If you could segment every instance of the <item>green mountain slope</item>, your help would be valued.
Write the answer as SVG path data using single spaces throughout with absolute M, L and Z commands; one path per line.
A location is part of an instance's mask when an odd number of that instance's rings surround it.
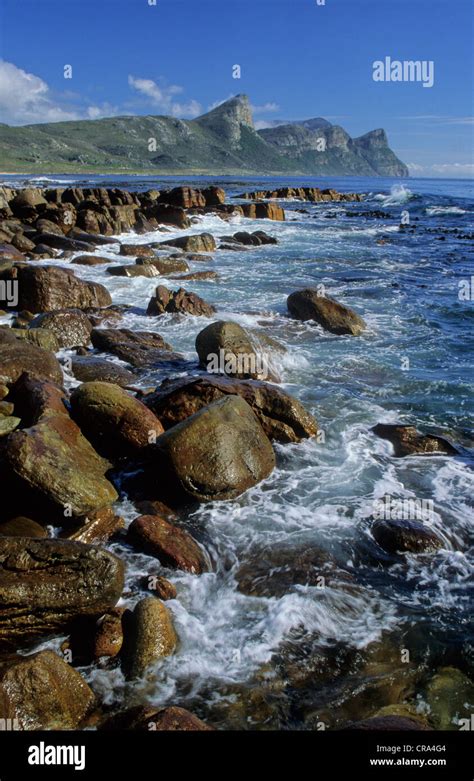
M 3 171 L 51 173 L 130 172 L 156 173 L 269 174 L 354 174 L 406 176 L 409 172 L 389 148 L 384 131 L 373 131 L 353 141 L 344 130 L 321 119 L 279 126 L 259 131 L 255 130 L 248 98 L 240 94 L 197 119 L 187 121 L 165 116 L 128 116 L 13 127 L 0 123 L 0 166 Z M 326 152 L 316 151 L 317 140 L 323 133 L 327 140 Z

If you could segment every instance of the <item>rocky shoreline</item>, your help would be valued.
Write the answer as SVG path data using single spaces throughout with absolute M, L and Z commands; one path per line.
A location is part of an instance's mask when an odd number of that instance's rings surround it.
M 187 233 L 176 239 L 165 239 L 170 228 L 192 229 L 200 215 L 215 213 L 225 223 L 233 213 L 252 219 L 285 220 L 282 200 L 295 198 L 315 202 L 362 201 L 363 196 L 313 188 L 292 188 L 241 194 L 249 203 L 227 203 L 223 189 L 178 187 L 168 191 L 130 192 L 113 188 L 0 190 L 0 306 L 15 313 L 10 323 L 0 327 L 0 473 L 7 490 L 0 512 L 0 719 L 15 719 L 21 729 L 110 728 L 207 730 L 211 727 L 181 707 L 139 708 L 109 713 L 75 667 L 99 662 L 119 666 L 128 681 L 143 677 L 160 658 L 173 654 L 180 642 L 166 601 L 178 597 L 171 575 L 178 569 L 198 577 L 214 568 L 211 554 L 181 523 L 193 508 L 206 502 L 231 500 L 267 479 L 277 464 L 274 443 L 297 443 L 318 435 L 317 419 L 282 388 L 271 355 L 282 346 L 221 318 L 215 307 L 185 287 L 169 288 L 159 283 L 160 275 L 181 282 L 218 277 L 217 272 L 199 270 L 199 263 L 222 250 L 248 250 L 277 240 L 264 230 L 224 232 L 217 240 L 209 233 Z M 146 307 L 146 315 L 154 320 L 167 314 L 215 318 L 211 324 L 197 331 L 195 371 L 177 378 L 184 365 L 182 356 L 156 332 L 120 328 L 123 308 L 114 305 L 107 286 L 75 276 L 74 265 L 107 264 L 110 276 L 157 278 L 157 287 Z M 336 336 L 359 337 L 368 327 L 360 314 L 314 289 L 288 290 L 288 316 L 317 325 Z M 422 525 L 388 519 L 373 524 L 372 536 L 387 556 L 405 552 L 430 554 L 444 544 L 442 539 Z M 118 605 L 124 589 L 124 561 L 105 547 L 109 541 L 151 555 L 171 574 L 147 580 L 149 595 L 140 599 L 132 610 Z M 422 434 L 409 426 L 379 425 L 373 433 L 392 442 L 395 456 L 459 452 L 446 438 Z M 415 714 L 392 710 L 364 720 L 353 717 L 353 728 L 383 728 L 376 720 L 391 718 L 395 728 L 428 729 L 433 727 Z M 242 571 L 241 589 L 250 593 L 274 594 L 271 571 L 286 566 L 284 552 L 272 551 L 259 583 Z M 292 564 L 295 582 L 309 583 L 332 563 L 303 557 Z M 157 388 L 138 388 L 140 371 L 160 365 L 169 375 Z M 60 350 L 72 350 L 71 373 L 81 383 L 69 393 L 65 388 Z M 137 510 L 128 530 L 113 506 L 124 493 Z M 130 231 L 140 234 L 155 232 L 161 239 L 148 244 L 121 244 L 117 236 Z M 38 642 L 65 635 L 61 656 L 47 649 L 24 656 Z M 113 244 L 118 248 L 117 259 L 134 258 L 136 263 L 120 264 L 100 255 L 102 247 Z M 210 357 L 219 361 L 217 372 L 210 364 Z M 49 258 L 65 265 L 47 265 Z

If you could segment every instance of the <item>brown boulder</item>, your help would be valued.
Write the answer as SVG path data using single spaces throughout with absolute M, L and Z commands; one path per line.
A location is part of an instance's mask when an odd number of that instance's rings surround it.
M 155 258 L 155 254 L 153 250 L 149 245 L 143 244 L 122 244 L 120 248 L 120 255 L 127 256 L 146 258 Z
M 170 523 L 157 515 L 142 515 L 135 519 L 128 528 L 128 540 L 135 547 L 157 558 L 163 566 L 196 574 L 200 574 L 209 569 L 205 555 L 197 543 L 188 532 Z
M 214 237 L 208 233 L 200 233 L 202 234 L 197 234 L 185 236 L 163 242 L 161 243 L 167 246 L 173 246 L 188 252 L 194 252 L 198 253 L 203 252 L 213 252 L 216 248 L 216 243 Z
M 79 616 L 99 616 L 115 605 L 121 595 L 124 583 L 124 567 L 122 561 L 104 549 L 76 542 L 54 539 L 37 539 L 21 537 L 0 537 L 0 599 L 2 606 L 0 617 L 0 648 L 33 640 L 64 629 Z
M 132 614 L 127 616 L 124 625 L 125 632 L 122 659 L 122 668 L 127 679 L 139 678 L 143 676 L 149 667 L 163 657 L 173 653 L 177 644 L 177 638 L 168 608 L 158 599 L 154 597 L 146 597 L 137 603 Z
M 76 670 L 53 651 L 45 650 L 31 655 L 20 657 L 0 667 L 0 719 L 9 719 L 17 723 L 21 730 L 65 730 L 78 728 L 95 706 L 95 696 L 83 677 Z
M 33 375 L 62 384 L 63 376 L 61 367 L 55 356 L 50 352 L 25 341 L 17 339 L 13 334 L 5 342 L 0 334 L 0 375 L 4 384 L 14 383 L 25 371 Z
M 312 320 L 316 322 L 326 330 L 336 334 L 344 334 L 359 335 L 366 327 L 365 323 L 359 315 L 349 308 L 330 298 L 319 295 L 316 289 L 306 289 L 292 293 L 287 300 L 288 308 L 292 316 L 303 321 Z
M 87 282 L 75 277 L 72 271 L 51 266 L 33 267 L 20 268 L 18 276 L 19 282 L 19 308 L 28 310 L 33 313 L 48 312 L 67 308 L 108 307 L 112 302 L 110 295 L 104 286 L 94 282 Z
M 90 334 L 92 330 L 92 324 L 86 315 L 80 309 L 62 309 L 37 315 L 30 323 L 30 329 L 45 328 L 52 332 L 56 337 L 61 348 L 67 348 L 83 346 L 88 346 L 90 343 Z
M 215 312 L 215 308 L 206 302 L 196 294 L 192 292 L 187 292 L 184 288 L 180 288 L 176 291 L 172 291 L 162 285 L 156 288 L 154 296 L 151 298 L 147 308 L 147 315 L 152 315 L 157 316 L 166 313 L 173 313 L 188 314 L 198 316 L 210 316 Z
M 305 438 L 315 436 L 318 431 L 317 421 L 303 406 L 300 402 L 276 386 L 256 381 L 239 381 L 232 379 L 207 375 L 203 377 L 189 378 L 174 381 L 166 380 L 154 392 L 145 397 L 145 402 L 160 420 L 166 430 L 194 414 L 204 407 L 228 395 L 239 395 L 248 403 L 257 417 L 266 435 L 272 440 L 283 442 L 298 442 Z
M 417 454 L 440 454 L 455 455 L 458 451 L 447 440 L 442 437 L 431 435 L 425 435 L 420 432 L 413 426 L 386 424 L 378 424 L 371 429 L 378 437 L 389 440 L 392 444 L 394 448 L 394 456 L 401 457 Z
M 149 468 L 150 481 L 157 481 L 160 487 L 166 488 L 171 495 L 184 502 L 196 501 L 202 502 L 235 498 L 267 477 L 275 467 L 275 457 L 272 446 L 249 405 L 238 396 L 228 396 L 202 409 L 175 426 L 160 437 L 153 449 L 155 464 Z
M 128 329 L 112 329 L 94 328 L 91 335 L 92 344 L 96 349 L 114 354 L 119 358 L 134 367 L 155 367 L 161 364 L 170 362 L 175 363 L 181 361 L 181 356 L 173 353 L 170 345 L 166 343 L 160 335 L 154 332 L 138 331 L 132 331 Z
M 163 427 L 152 411 L 141 402 L 117 384 L 96 381 L 83 383 L 72 392 L 70 401 L 73 416 L 88 440 L 101 452 L 106 452 L 113 455 L 131 455 L 146 447 L 163 433 Z

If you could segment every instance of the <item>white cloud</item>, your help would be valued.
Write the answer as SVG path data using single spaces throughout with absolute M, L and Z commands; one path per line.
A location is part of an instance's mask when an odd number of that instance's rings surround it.
M 463 116 L 461 117 L 457 116 L 435 115 L 416 115 L 412 116 L 403 116 L 398 118 L 404 120 L 428 122 L 437 124 L 460 125 L 470 125 L 474 124 L 474 117 L 470 116 Z
M 13 125 L 19 125 L 31 123 L 54 122 L 83 119 L 83 118 L 94 119 L 115 114 L 118 108 L 108 103 L 87 106 L 81 105 L 81 96 L 69 91 L 55 97 L 47 83 L 41 78 L 18 67 L 12 63 L 0 60 L 0 121 Z
M 39 77 L 27 72 L 8 62 L 1 60 L 0 65 L 0 121 L 10 124 L 24 124 L 30 122 L 53 122 L 76 119 L 80 117 L 77 111 L 65 109 L 52 99 L 50 87 Z
M 260 130 L 268 128 L 273 126 L 272 122 L 271 121 L 263 120 L 256 120 L 258 121 L 254 122 L 255 128 L 256 130 Z
M 173 101 L 173 96 L 183 92 L 183 87 L 176 85 L 171 85 L 161 86 L 151 79 L 137 78 L 129 74 L 128 81 L 129 85 L 147 99 L 152 106 L 160 110 L 163 114 L 167 114 L 177 117 L 197 117 L 201 112 L 201 105 L 197 101 L 193 99 L 183 103 Z
M 280 106 L 274 102 L 268 102 L 262 105 L 251 105 L 252 110 L 254 114 L 272 113 L 280 110 Z
M 474 163 L 444 163 L 427 165 L 423 165 L 415 163 L 407 163 L 407 166 L 413 175 L 421 175 L 426 177 L 439 176 L 468 177 L 472 177 L 474 174 Z

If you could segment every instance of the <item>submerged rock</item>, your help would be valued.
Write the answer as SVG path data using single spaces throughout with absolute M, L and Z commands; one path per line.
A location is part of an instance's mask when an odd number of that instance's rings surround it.
M 228 396 L 209 405 L 175 426 L 160 437 L 153 449 L 154 464 L 149 469 L 148 476 L 170 492 L 172 496 L 183 501 L 197 501 L 201 502 L 234 498 L 267 477 L 275 467 L 275 456 L 272 447 L 251 408 L 243 399 L 237 396 Z
M 91 335 L 92 345 L 99 350 L 111 353 L 136 368 L 153 367 L 164 362 L 178 362 L 182 360 L 182 356 L 172 352 L 172 348 L 158 333 L 142 331 L 132 331 L 128 329 L 112 329 L 94 328 Z
M 136 380 L 136 376 L 130 371 L 121 366 L 117 363 L 93 356 L 78 356 L 72 358 L 72 372 L 75 378 L 83 382 L 101 381 L 115 384 L 124 387 L 131 385 Z
M 474 705 L 474 683 L 463 673 L 459 669 L 452 667 L 445 667 L 439 669 L 428 684 L 426 692 L 426 700 L 430 708 L 430 719 L 435 727 L 440 730 L 459 729 L 462 725 L 462 720 L 470 726 Z
M 344 334 L 359 335 L 366 327 L 365 323 L 359 315 L 349 308 L 337 302 L 333 299 L 319 295 L 316 289 L 306 289 L 292 293 L 287 300 L 288 308 L 292 316 L 303 321 L 312 320 L 316 322 L 326 330 L 336 334 Z
M 203 234 L 198 234 L 180 237 L 175 239 L 162 242 L 163 245 L 175 247 L 187 252 L 213 252 L 216 248 L 216 243 L 214 237 L 208 233 L 201 233 Z
M 419 521 L 405 520 L 377 520 L 372 527 L 372 535 L 377 542 L 383 549 L 389 553 L 406 552 L 418 553 L 425 552 L 433 552 L 444 546 L 443 540 L 432 530 Z
M 20 729 L 27 730 L 65 730 L 78 728 L 92 710 L 96 703 L 94 694 L 80 673 L 53 651 L 46 650 L 27 656 L 20 656 L 11 662 L 0 664 L 0 719 L 16 720 Z
M 443 453 L 449 455 L 455 455 L 458 451 L 444 438 L 432 435 L 425 435 L 420 432 L 413 426 L 386 424 L 378 424 L 371 429 L 378 437 L 389 440 L 392 444 L 394 448 L 394 455 L 397 457 L 418 454 Z
M 119 730 L 123 729 L 130 730 L 163 731 L 209 731 L 213 729 L 200 719 L 184 708 L 173 706 L 169 706 L 158 710 L 150 706 L 136 706 L 125 711 L 120 712 L 111 717 L 102 725 L 102 729 L 113 730 Z
M 0 647 L 13 646 L 63 630 L 78 616 L 99 616 L 115 605 L 121 595 L 124 583 L 124 567 L 122 561 L 107 551 L 77 542 L 54 539 L 38 539 L 14 537 L 0 537 L 0 601 L 2 608 L 0 615 Z

